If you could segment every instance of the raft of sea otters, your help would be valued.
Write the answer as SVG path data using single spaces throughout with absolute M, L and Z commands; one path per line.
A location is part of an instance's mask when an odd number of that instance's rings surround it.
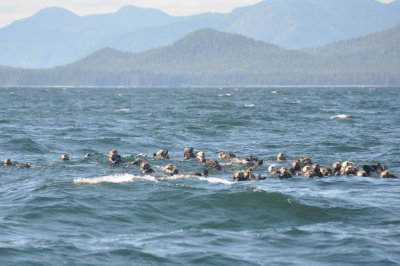
M 275 165 L 268 166 L 268 175 L 278 177 L 281 179 L 287 179 L 293 176 L 302 176 L 310 178 L 333 176 L 353 176 L 366 177 L 372 174 L 380 174 L 380 178 L 398 178 L 387 171 L 389 167 L 378 162 L 377 164 L 366 164 L 359 166 L 350 161 L 338 162 L 333 163 L 331 167 L 319 166 L 318 164 L 314 164 L 308 156 L 303 156 L 292 162 L 290 168 L 282 167 L 280 169 Z M 236 171 L 233 177 L 233 181 L 263 180 L 267 178 L 260 174 L 256 177 L 253 173 L 254 169 L 264 164 L 263 161 L 252 155 L 248 157 L 241 158 L 230 152 L 220 152 L 217 157 L 220 159 L 230 163 L 246 166 L 247 170 Z M 197 163 L 204 166 L 203 173 L 197 171 L 192 174 L 199 176 L 208 176 L 209 170 L 218 171 L 222 169 L 221 165 L 215 159 L 206 159 L 204 151 L 199 151 L 195 156 L 193 147 L 189 147 L 184 150 L 183 160 L 189 160 L 196 159 Z M 137 159 L 127 164 L 132 165 L 139 165 L 141 173 L 145 175 L 154 173 L 154 171 L 149 163 L 145 160 L 148 156 L 144 154 L 139 154 Z M 108 162 L 115 167 L 123 164 L 121 157 L 115 149 L 109 151 Z M 3 161 L 3 166 L 18 166 L 21 168 L 30 168 L 33 166 L 28 163 L 22 163 L 18 165 L 8 158 Z M 169 159 L 168 150 L 163 149 L 154 153 L 153 157 L 158 160 L 165 160 Z M 173 164 L 168 164 L 162 170 L 169 175 L 175 175 L 179 173 L 178 168 Z M 277 157 L 277 162 L 282 163 L 287 161 L 286 157 L 283 153 L 279 153 Z M 61 154 L 60 161 L 68 161 L 70 157 L 66 154 Z M 92 155 L 88 153 L 84 157 L 89 157 Z

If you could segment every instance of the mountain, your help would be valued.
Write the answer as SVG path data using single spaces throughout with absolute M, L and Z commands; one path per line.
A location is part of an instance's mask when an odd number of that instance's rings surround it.
M 393 3 L 388 5 L 380 3 L 374 0 L 272 0 L 266 0 L 250 8 L 240 8 L 232 12 L 232 18 L 225 31 L 242 34 L 246 33 L 245 36 L 277 44 L 285 48 L 294 49 L 305 47 L 313 47 L 331 43 L 332 42 L 362 36 L 371 33 L 387 29 L 399 23 L 400 19 L 398 15 L 400 11 L 398 3 Z M 257 25 L 257 27 L 248 27 L 251 25 Z
M 358 38 L 338 42 L 330 45 L 308 49 L 304 49 L 303 51 L 313 56 L 332 58 L 332 61 L 346 61 L 356 63 L 366 69 L 374 69 L 374 72 L 387 73 L 393 73 L 397 72 L 397 76 L 394 78 L 400 78 L 400 25 L 398 25 L 393 28 L 388 30 Z
M 313 55 L 340 58 L 356 58 L 360 60 L 379 59 L 385 58 L 385 60 L 395 59 L 399 56 L 400 36 L 400 24 L 391 29 L 362 37 L 347 40 L 320 47 L 305 49 L 301 50 Z
M 147 48 L 171 44 L 188 33 L 201 28 L 211 28 L 221 31 L 240 34 L 250 38 L 276 44 L 289 49 L 294 49 L 319 46 L 342 40 L 361 36 L 393 27 L 400 22 L 400 7 L 399 0 L 390 4 L 384 4 L 371 0 L 266 0 L 254 5 L 235 9 L 230 14 L 209 14 L 200 18 L 196 17 L 185 21 L 177 22 L 146 30 L 140 29 L 133 32 L 107 38 L 98 44 L 98 48 L 107 46 L 126 51 L 137 52 L 143 51 Z M 156 45 L 148 46 L 143 44 L 152 44 Z
M 0 85 L 5 86 L 49 85 L 98 86 L 167 86 L 171 87 L 182 86 L 241 86 L 266 85 L 400 85 L 400 46 L 393 46 L 393 40 L 400 38 L 400 25 L 392 29 L 362 38 L 352 40 L 346 51 L 340 49 L 346 56 L 339 56 L 334 52 L 323 53 L 323 48 L 317 48 L 312 51 L 293 51 L 235 34 L 225 33 L 209 29 L 202 29 L 192 33 L 179 40 L 172 45 L 139 53 L 122 52 L 109 48 L 105 48 L 69 65 L 46 70 L 33 70 L 9 68 L 5 67 L 0 68 Z M 373 55 L 386 49 L 389 53 L 378 56 Z M 346 42 L 334 44 L 338 47 L 344 47 Z M 369 48 L 365 38 L 373 40 Z M 362 49 L 364 53 L 359 54 Z
M 4 65 L 28 67 L 48 67 L 65 64 L 76 60 L 94 51 L 93 49 L 99 41 L 111 35 L 132 31 L 137 29 L 157 26 L 169 23 L 176 19 L 160 11 L 153 9 L 149 9 L 127 6 L 122 8 L 117 12 L 113 14 L 97 15 L 93 15 L 82 17 L 76 15 L 67 10 L 60 8 L 47 8 L 40 11 L 30 18 L 14 22 L 10 25 L 0 30 L 0 64 Z
M 400 0 L 387 4 L 383 4 L 373 0 L 265 0 L 255 5 L 238 8 L 227 14 L 209 13 L 185 17 L 172 17 L 160 11 L 153 9 L 145 9 L 128 6 L 123 8 L 114 14 L 96 15 L 81 17 L 77 16 L 66 10 L 58 8 L 50 8 L 41 11 L 30 18 L 16 22 L 9 26 L 0 30 L 0 64 L 9 66 L 41 68 L 67 64 L 97 50 L 107 47 L 130 52 L 140 52 L 150 49 L 168 45 L 173 43 L 191 32 L 204 28 L 210 28 L 224 32 L 235 33 L 251 38 L 278 45 L 288 49 L 295 49 L 320 46 L 346 39 L 358 37 L 390 28 L 400 23 Z

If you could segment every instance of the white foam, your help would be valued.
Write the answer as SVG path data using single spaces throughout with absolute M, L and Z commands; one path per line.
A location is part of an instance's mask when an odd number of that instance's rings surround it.
M 218 97 L 230 97 L 233 95 L 231 94 L 219 94 Z
M 270 92 L 273 94 L 277 94 L 279 92 L 275 90 Z
M 212 177 L 198 177 L 199 180 L 206 181 L 210 183 L 220 183 L 228 185 L 233 184 L 233 182 L 231 181 L 220 178 Z
M 153 176 L 145 175 L 147 176 L 137 176 L 129 174 L 115 174 L 117 175 L 112 175 L 100 177 L 90 178 L 79 178 L 73 179 L 73 184 L 89 184 L 112 183 L 118 183 L 116 184 L 124 183 L 128 183 L 132 182 L 136 180 L 144 180 L 154 182 L 158 182 L 158 180 L 170 180 L 186 179 L 190 178 L 197 179 L 201 181 L 206 181 L 210 183 L 219 183 L 229 185 L 235 183 L 225 179 L 214 177 L 202 177 L 198 176 L 181 174 L 177 175 L 160 177 L 157 179 Z
M 341 114 L 339 115 L 332 116 L 331 115 L 330 120 L 337 119 L 345 119 L 350 117 L 350 115 L 345 114 Z
M 234 183 L 233 182 L 225 179 L 214 177 L 203 177 L 191 175 L 187 175 L 179 174 L 180 175 L 168 176 L 159 178 L 159 180 L 170 180 L 185 179 L 192 178 L 197 179 L 202 181 L 206 181 L 210 183 L 220 183 L 229 185 Z
M 246 104 L 245 107 L 255 107 L 255 105 L 253 104 Z
M 92 178 L 77 178 L 73 180 L 73 183 L 78 184 L 90 184 L 109 183 L 128 183 L 138 179 L 156 182 L 158 181 L 152 176 L 137 176 L 129 174 L 115 174 L 117 175 L 112 175 L 100 177 Z
M 113 111 L 118 112 L 128 112 L 131 110 L 128 108 L 122 108 L 120 109 L 116 109 Z
M 158 182 L 158 181 L 154 176 L 146 175 L 144 176 L 137 176 L 134 178 L 148 181 L 154 182 Z

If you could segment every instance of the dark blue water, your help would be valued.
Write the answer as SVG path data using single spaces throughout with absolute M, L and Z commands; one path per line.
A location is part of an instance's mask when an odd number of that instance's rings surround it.
M 323 264 L 400 265 L 400 179 L 382 180 L 377 174 L 369 177 L 333 177 L 313 179 L 298 177 L 288 180 L 269 177 L 265 180 L 239 183 L 231 183 L 234 171 L 244 167 L 222 162 L 223 171 L 211 171 L 209 178 L 197 177 L 189 173 L 204 168 L 193 161 L 181 161 L 184 147 L 193 146 L 197 151 L 204 150 L 207 158 L 216 158 L 219 151 L 230 151 L 241 157 L 253 154 L 266 161 L 255 173 L 267 176 L 267 169 L 279 152 L 285 153 L 290 160 L 277 166 L 287 166 L 293 160 L 303 155 L 310 156 L 313 162 L 328 166 L 335 162 L 349 160 L 359 164 L 382 162 L 391 167 L 390 172 L 400 177 L 400 90 L 395 88 L 333 88 L 179 89 L 88 89 L 79 88 L 17 89 L 0 89 L 0 159 L 10 158 L 19 164 L 29 162 L 34 168 L 0 167 L 0 265 L 120 265 L 143 264 L 270 265 L 304 265 Z M 164 161 L 147 159 L 157 173 L 151 176 L 141 176 L 138 166 L 127 166 L 140 153 L 151 154 L 160 149 L 168 149 L 172 159 Z M 119 167 L 111 167 L 107 162 L 107 153 L 113 148 L 117 149 L 125 164 Z M 162 173 L 162 167 L 174 162 L 182 174 L 171 177 Z M 59 160 L 61 153 L 68 153 L 71 160 L 63 163 Z M 84 158 L 84 153 L 92 153 L 92 157 Z

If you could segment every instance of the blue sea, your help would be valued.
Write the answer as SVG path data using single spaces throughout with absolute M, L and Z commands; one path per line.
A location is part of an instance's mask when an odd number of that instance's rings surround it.
M 358 165 L 380 162 L 390 167 L 389 172 L 400 177 L 400 88 L 315 88 L 25 88 L 0 88 L 0 160 L 9 158 L 18 164 L 31 163 L 32 169 L 0 166 L 0 265 L 400 265 L 400 179 L 380 179 L 378 174 L 367 177 L 341 176 L 309 179 L 299 176 L 286 180 L 267 175 L 268 165 L 289 166 L 293 160 L 305 155 L 320 166 L 330 166 L 335 162 L 351 161 Z M 232 182 L 234 172 L 246 167 L 216 159 L 220 151 L 232 152 L 241 157 L 255 155 L 265 162 L 253 172 L 268 178 L 258 181 Z M 208 177 L 194 175 L 193 171 L 202 171 L 204 166 L 194 160 L 182 161 L 183 149 L 190 146 L 221 163 L 222 171 L 209 171 Z M 138 166 L 130 165 L 141 153 L 149 155 L 146 159 L 155 171 L 152 175 L 141 175 Z M 114 167 L 107 162 L 108 152 L 115 148 L 122 157 L 123 164 Z M 159 149 L 169 149 L 170 160 L 155 160 L 151 155 Z M 173 162 L 179 170 L 179 175 L 170 176 L 163 173 L 163 166 Z M 275 161 L 279 152 L 285 153 L 289 161 L 281 163 Z M 69 153 L 70 161 L 59 160 L 62 153 Z M 85 158 L 86 153 L 93 155 Z

